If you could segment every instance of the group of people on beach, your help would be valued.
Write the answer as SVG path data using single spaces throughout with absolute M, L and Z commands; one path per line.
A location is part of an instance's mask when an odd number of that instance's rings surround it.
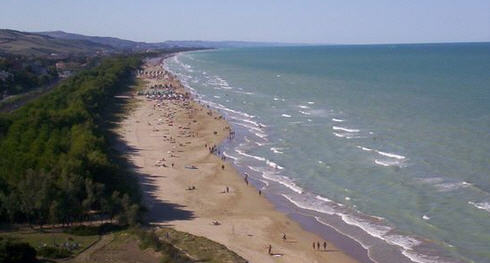
M 322 249 L 321 244 L 321 243 L 317 241 L 318 242 L 314 242 L 312 243 L 313 249 L 314 250 L 320 250 Z M 323 250 L 326 250 L 327 248 L 327 243 L 325 240 L 323 243 Z

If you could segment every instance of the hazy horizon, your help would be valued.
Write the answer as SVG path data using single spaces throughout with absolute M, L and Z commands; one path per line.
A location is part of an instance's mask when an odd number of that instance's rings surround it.
M 237 41 L 269 42 L 323 45 L 433 43 L 490 42 L 490 20 L 487 13 L 490 8 L 490 1 L 476 0 L 449 3 L 441 0 L 426 2 L 421 0 L 406 2 L 382 0 L 374 2 L 357 1 L 343 2 L 313 0 L 306 3 L 298 0 L 261 2 L 256 0 L 241 3 L 219 0 L 204 3 L 198 0 L 161 2 L 153 0 L 135 3 L 129 0 L 96 2 L 91 0 L 81 2 L 57 0 L 32 2 L 25 0 L 4 2 L 0 14 L 0 28 L 5 28 L 31 32 L 54 31 L 60 30 L 66 32 L 94 36 L 114 37 L 141 42 L 162 42 L 167 40 Z

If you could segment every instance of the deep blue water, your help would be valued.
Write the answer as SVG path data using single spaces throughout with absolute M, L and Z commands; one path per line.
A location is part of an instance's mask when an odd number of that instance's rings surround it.
M 179 54 L 166 62 L 166 66 L 194 91 L 201 100 L 220 110 L 232 124 L 238 135 L 236 140 L 224 146 L 224 151 L 238 168 L 260 181 L 264 191 L 273 191 L 313 216 L 318 222 L 332 227 L 360 242 L 367 249 L 372 259 L 379 262 L 401 262 L 410 260 L 418 262 L 490 262 L 490 43 L 471 44 L 340 46 L 227 49 Z

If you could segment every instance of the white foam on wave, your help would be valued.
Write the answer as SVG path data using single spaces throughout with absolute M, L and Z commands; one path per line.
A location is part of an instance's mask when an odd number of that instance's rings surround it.
M 369 152 L 373 151 L 373 149 L 367 147 L 359 146 L 360 145 L 356 146 L 358 148 L 364 151 L 368 151 Z
M 262 129 L 255 126 L 254 126 L 244 123 L 237 121 L 230 121 L 230 123 L 243 127 L 249 130 L 250 131 L 254 131 L 262 133 L 264 133 L 264 131 Z M 234 119 L 236 120 L 238 119 L 232 118 L 230 119 Z
M 321 195 L 316 195 L 315 198 L 322 201 L 327 202 L 333 202 L 333 201 L 325 197 L 319 196 Z
M 272 161 L 268 160 L 266 160 L 266 164 L 271 167 L 275 169 L 279 169 L 282 170 L 285 168 Z
M 296 206 L 303 209 L 314 211 L 326 214 L 333 215 L 337 214 L 335 210 L 331 207 L 320 201 L 317 202 L 309 200 L 304 196 L 295 197 L 295 199 L 291 196 L 285 194 L 281 194 L 281 195 Z
M 417 251 L 411 250 L 402 250 L 402 254 L 408 258 L 413 262 L 420 263 L 443 263 L 439 257 L 433 256 L 424 255 L 416 252 Z
M 287 177 L 283 176 L 280 175 L 274 172 L 267 170 L 249 166 L 250 169 L 261 173 L 261 176 L 265 179 L 278 183 L 282 185 L 299 194 L 303 193 L 303 189 L 295 184 L 293 180 Z
M 490 202 L 474 202 L 470 201 L 467 203 L 475 207 L 476 208 L 483 210 L 484 210 L 490 213 Z
M 456 190 L 461 188 L 465 188 L 470 186 L 472 184 L 469 184 L 465 182 L 447 182 L 443 183 L 439 183 L 434 185 L 437 189 L 437 191 L 442 192 L 448 192 Z
M 397 154 L 384 152 L 380 151 L 375 151 L 379 154 L 387 157 L 398 159 L 401 160 L 406 158 L 405 156 L 399 155 Z
M 388 161 L 375 159 L 374 162 L 375 164 L 387 167 L 392 166 L 400 166 L 400 163 L 397 161 Z
M 281 148 L 271 147 L 270 150 L 275 153 L 278 154 L 282 154 L 285 152 L 280 151 L 283 149 Z
M 276 163 L 265 158 L 260 156 L 256 156 L 254 155 L 248 154 L 238 149 L 235 149 L 236 152 L 241 155 L 247 157 L 260 161 L 264 162 L 270 167 L 275 169 L 279 169 L 281 170 L 285 168 L 281 166 Z
M 248 154 L 238 149 L 235 149 L 236 152 L 241 155 L 247 157 L 255 159 L 261 161 L 265 162 L 266 160 L 266 158 L 258 156 Z
M 232 160 L 237 161 L 238 159 L 238 158 L 229 154 L 224 151 L 223 150 L 223 155 L 227 158 L 234 159 Z
M 235 93 L 247 95 L 255 95 L 255 93 L 246 91 L 234 91 Z
M 299 108 L 304 109 L 308 109 L 311 107 L 304 105 L 298 105 Z
M 221 104 L 214 102 L 201 99 L 201 102 L 217 109 L 223 110 L 229 112 L 246 117 L 250 119 L 255 118 L 255 116 L 239 111 L 228 108 Z
M 363 138 L 363 137 L 355 135 L 353 135 L 349 133 L 341 133 L 333 132 L 332 134 L 336 136 L 337 137 L 348 139 L 354 139 Z
M 311 101 L 306 102 L 311 105 L 315 104 L 315 102 Z
M 346 120 L 333 118 L 331 120 L 335 122 L 343 122 Z
M 303 111 L 300 110 L 299 112 L 304 115 L 311 115 L 311 113 Z
M 286 114 L 282 114 L 281 116 L 287 118 L 291 118 L 291 115 Z
M 351 129 L 343 127 L 335 126 L 333 126 L 332 129 L 334 130 L 338 130 L 351 133 L 356 133 L 360 131 L 359 129 Z

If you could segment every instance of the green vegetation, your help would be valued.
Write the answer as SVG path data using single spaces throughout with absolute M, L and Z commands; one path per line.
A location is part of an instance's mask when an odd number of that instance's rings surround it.
M 160 241 L 169 244 L 183 252 L 194 259 L 196 259 L 192 262 L 210 262 L 214 263 L 229 262 L 245 263 L 247 261 L 225 246 L 210 240 L 204 237 L 196 236 L 188 233 L 175 230 L 171 228 L 162 228 L 154 233 L 158 236 Z
M 134 224 L 139 220 L 140 214 L 138 183 L 122 168 L 117 155 L 111 152 L 108 142 L 109 133 L 103 128 L 107 120 L 104 115 L 113 99 L 113 95 L 129 87 L 131 72 L 139 66 L 141 59 L 135 56 L 121 57 L 105 59 L 100 65 L 66 80 L 52 91 L 8 115 L 0 115 L 0 221 L 4 222 L 36 224 L 41 226 L 47 224 L 69 224 L 73 222 L 97 219 L 116 218 L 120 224 Z
M 22 242 L 14 242 L 9 239 L 0 238 L 0 262 L 5 263 L 16 263 L 20 262 L 27 263 L 32 263 L 37 262 L 36 257 L 36 250 L 26 243 Z
M 60 39 L 38 34 L 6 29 L 0 29 L 0 54 L 11 54 L 27 56 L 61 58 L 65 57 L 71 54 L 84 55 L 109 52 L 114 50 L 112 46 L 91 42 L 92 41 L 82 40 Z
M 24 230 L 22 231 L 8 232 L 0 234 L 0 238 L 29 244 L 40 253 L 41 249 L 47 252 L 50 248 L 54 248 L 67 251 L 71 254 L 76 254 L 99 240 L 99 236 L 97 234 L 88 236 L 80 236 L 72 234 L 60 232 L 59 230 L 47 230 L 43 231 L 33 230 Z
M 31 90 L 31 89 L 47 85 L 58 78 L 58 73 L 55 65 L 55 61 L 41 58 L 29 59 L 19 56 L 5 56 L 0 58 L 0 99 L 2 94 L 17 94 Z

